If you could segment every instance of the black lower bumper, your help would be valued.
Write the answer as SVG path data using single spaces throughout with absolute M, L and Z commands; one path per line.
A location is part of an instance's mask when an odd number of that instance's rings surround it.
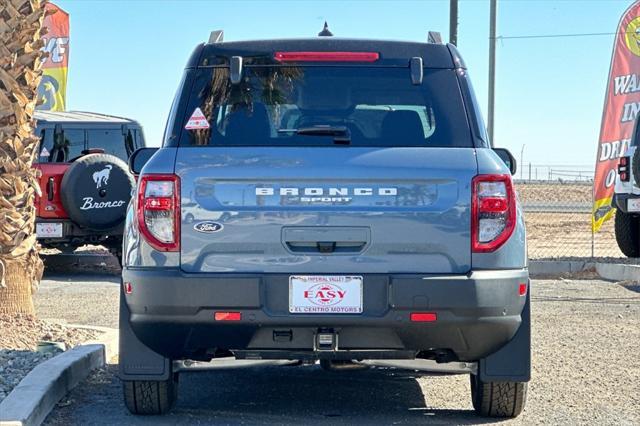
M 76 247 L 86 244 L 103 244 L 116 246 L 121 245 L 124 227 L 124 223 L 115 228 L 101 231 L 93 230 L 80 227 L 72 221 L 68 219 L 52 219 L 36 218 L 36 224 L 43 223 L 62 223 L 62 237 L 38 237 L 39 243 L 46 247 L 52 247 L 54 248 L 64 246 Z
M 145 345 L 168 359 L 206 359 L 221 351 L 231 351 L 244 358 L 411 358 L 417 356 L 442 360 L 476 361 L 495 352 L 512 339 L 520 327 L 526 298 L 519 293 L 520 284 L 529 282 L 527 270 L 475 271 L 465 276 L 399 275 L 363 275 L 363 314 L 289 314 L 288 275 L 185 274 L 173 269 L 138 270 L 124 269 L 123 281 L 131 284 L 131 293 L 125 295 L 127 321 L 136 337 Z M 321 332 L 335 335 L 336 346 L 329 351 L 318 351 L 316 337 Z M 239 322 L 215 321 L 215 313 L 221 311 L 239 312 L 243 316 Z M 411 322 L 410 315 L 415 312 L 429 312 L 437 315 L 435 322 Z
M 629 194 L 625 194 L 621 193 L 621 194 L 613 194 L 612 206 L 616 208 L 624 213 L 629 213 L 628 208 L 628 200 L 633 199 L 640 199 L 640 195 Z M 640 213 L 635 213 L 639 215 Z

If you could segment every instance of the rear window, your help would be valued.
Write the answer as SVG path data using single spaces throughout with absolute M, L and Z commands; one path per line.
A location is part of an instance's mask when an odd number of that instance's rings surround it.
M 128 130 L 128 135 L 123 135 L 123 131 L 122 128 L 113 128 L 111 129 L 91 129 L 87 130 L 88 148 L 96 148 L 103 149 L 106 154 L 113 155 L 121 159 L 126 160 L 130 154 L 134 149 L 134 138 L 132 132 Z
M 41 128 L 39 127 L 35 129 L 34 134 L 40 138 L 40 142 L 38 158 L 38 163 L 45 163 L 50 161 L 51 153 L 54 144 L 53 139 L 54 132 L 53 128 Z
M 62 128 L 56 131 L 54 127 L 48 128 L 37 128 L 35 132 L 40 138 L 40 147 L 38 161 L 42 163 L 60 163 L 69 162 L 78 157 L 82 156 L 84 150 L 95 148 L 103 149 L 106 154 L 114 155 L 126 162 L 128 158 L 137 148 L 145 145 L 141 131 L 137 129 L 128 129 L 123 133 L 122 127 L 106 128 L 90 128 L 86 129 L 76 128 Z
M 85 150 L 85 132 L 81 129 L 67 129 L 57 132 L 52 128 L 47 128 L 40 131 L 41 143 L 39 155 L 39 162 L 58 163 L 67 162 L 82 155 L 82 151 Z
M 230 84 L 228 68 L 203 68 L 196 70 L 195 80 L 182 125 L 186 126 L 198 107 L 209 123 L 209 129 L 181 130 L 180 145 L 233 146 L 331 146 L 338 139 L 353 146 L 399 147 L 404 146 L 445 147 L 471 147 L 472 141 L 457 79 L 454 70 L 425 70 L 423 84 L 412 85 L 409 68 L 345 66 L 257 66 L 245 68 L 242 81 L 235 85 Z M 317 129 L 329 129 L 331 134 L 327 135 Z

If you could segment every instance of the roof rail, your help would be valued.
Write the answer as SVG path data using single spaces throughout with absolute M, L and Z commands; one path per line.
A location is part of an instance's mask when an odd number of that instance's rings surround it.
M 215 30 L 210 33 L 209 41 L 208 39 L 208 44 L 210 44 L 219 43 L 223 41 L 224 35 L 224 31 L 222 30 Z
M 437 44 L 443 44 L 441 33 L 436 31 L 429 31 L 428 34 L 428 43 Z

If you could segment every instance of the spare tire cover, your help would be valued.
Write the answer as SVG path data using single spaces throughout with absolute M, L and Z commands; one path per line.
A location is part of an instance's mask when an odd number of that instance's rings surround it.
M 125 217 L 127 208 L 135 182 L 133 176 L 129 173 L 127 164 L 115 156 L 104 154 L 89 154 L 74 161 L 65 173 L 61 182 L 61 201 L 70 219 L 81 227 L 96 230 L 105 230 L 116 227 L 122 223 Z

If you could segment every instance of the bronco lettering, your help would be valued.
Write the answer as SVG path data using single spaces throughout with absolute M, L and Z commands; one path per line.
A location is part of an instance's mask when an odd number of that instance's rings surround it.
M 92 197 L 83 197 L 84 204 L 79 208 L 82 210 L 98 209 L 107 208 L 115 208 L 123 206 L 126 202 L 123 200 L 114 201 L 100 202 L 94 202 Z
M 306 195 L 320 196 L 327 195 L 331 196 L 340 195 L 346 195 L 369 196 L 375 195 L 384 196 L 394 196 L 398 193 L 397 188 L 393 187 L 383 188 L 347 188 L 343 187 L 321 188 L 316 187 L 310 188 L 302 188 L 282 187 L 277 190 L 272 187 L 259 187 L 255 189 L 256 195 L 260 196 L 279 195 L 283 196 L 288 195 L 292 195 L 294 196 L 303 194 Z

